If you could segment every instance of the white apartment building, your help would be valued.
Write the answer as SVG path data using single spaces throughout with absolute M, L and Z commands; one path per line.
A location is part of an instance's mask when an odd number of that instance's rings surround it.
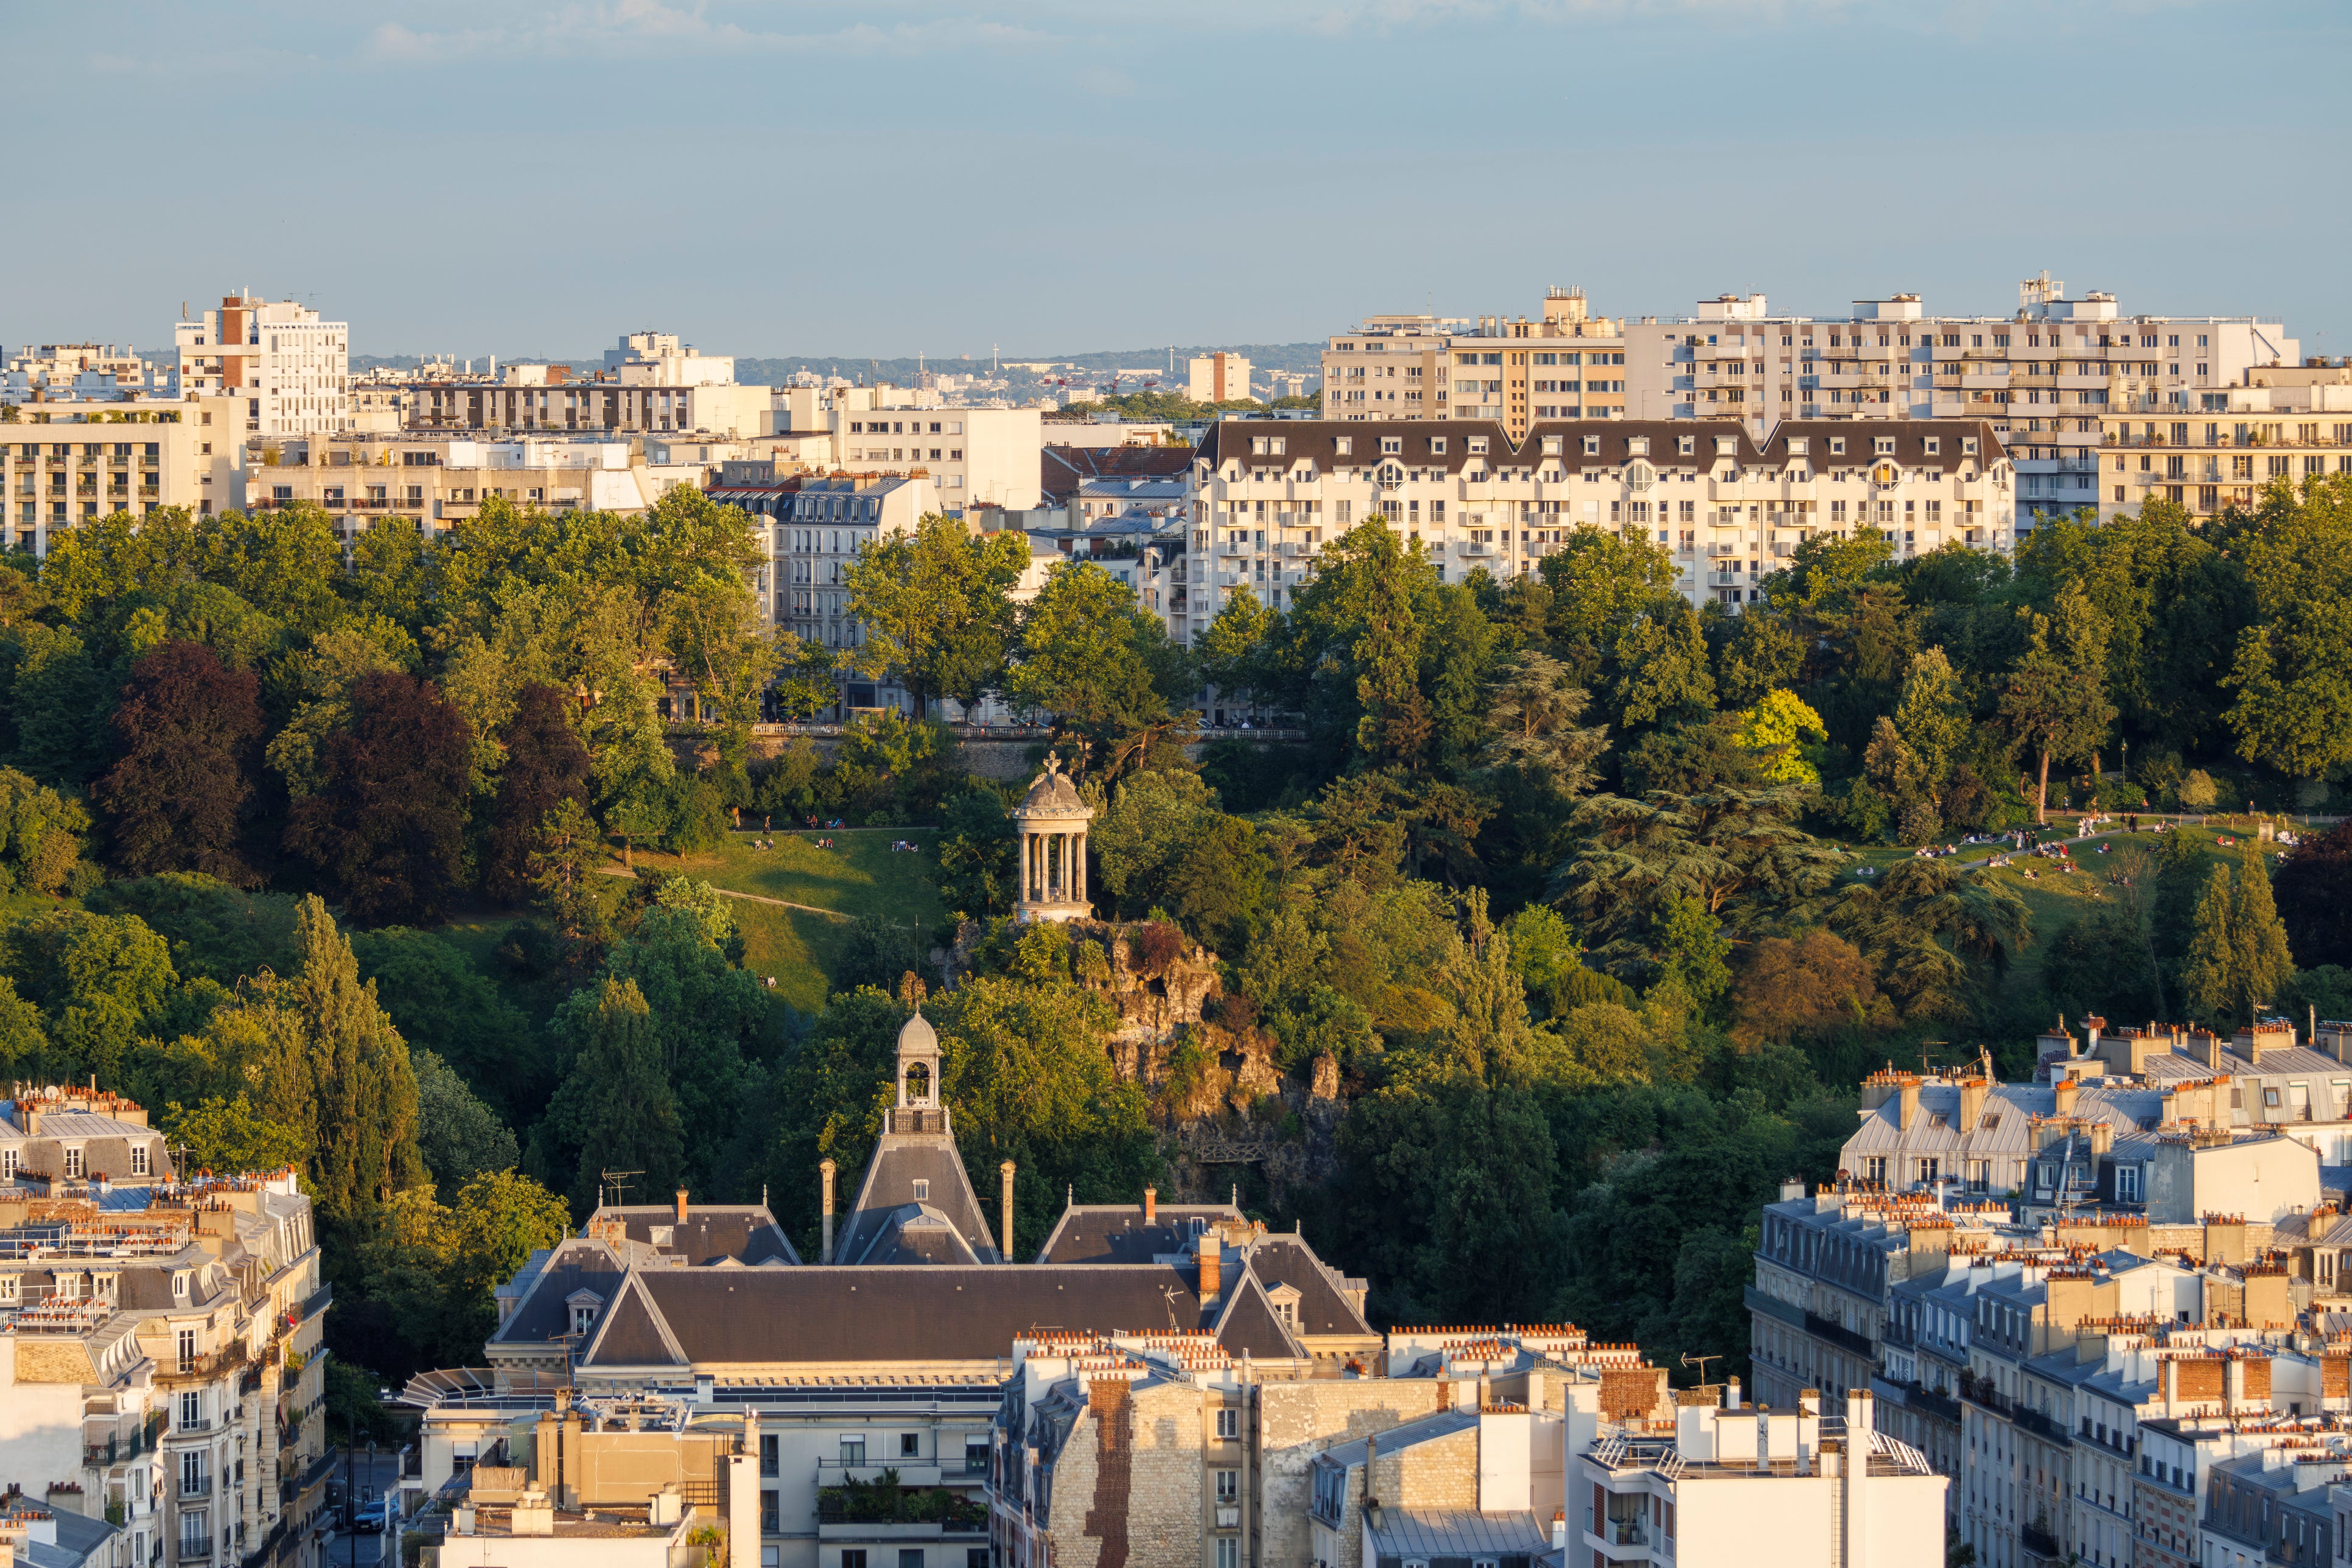
M 862 625 L 847 613 L 846 571 L 862 547 L 891 533 L 911 532 L 923 516 L 940 510 L 939 492 L 927 475 L 890 473 L 806 479 L 779 510 L 772 526 L 777 570 L 777 622 L 803 640 L 829 648 L 855 648 L 864 642 Z M 861 679 L 846 689 L 849 707 L 877 707 L 876 682 Z
M 2034 513 L 2069 511 L 2099 500 L 2100 447 L 2108 416 L 2126 409 L 2181 416 L 2227 406 L 2230 387 L 2254 367 L 2297 364 L 2300 347 L 2274 318 L 2126 314 L 2113 294 L 2095 291 L 2074 300 L 2046 273 L 2020 285 L 2020 308 L 2013 316 L 1937 316 L 1914 294 L 1855 301 L 1849 318 L 1773 315 L 1763 294 L 1722 296 L 1677 319 L 1645 318 L 1624 327 L 1628 413 L 1638 419 L 1739 419 L 1753 437 L 1788 419 L 1909 420 L 1962 418 L 1990 422 L 2018 465 L 2014 527 L 2031 530 Z
M 1818 1391 L 1805 1390 L 1791 1408 L 1741 1405 L 1735 1380 L 1724 1405 L 1679 1405 L 1670 1434 L 1633 1423 L 1611 1431 L 1573 1458 L 1567 1494 L 1581 1531 L 1565 1560 L 1571 1564 L 1669 1563 L 1684 1568 L 1811 1568 L 1832 1563 L 1850 1568 L 1905 1568 L 1942 1559 L 1948 1479 L 1937 1473 L 1919 1451 L 1874 1428 L 1874 1396 L 1866 1387 L 1849 1392 L 1844 1417 L 1822 1415 Z
M 1046 435 L 1042 409 L 948 406 L 935 389 L 882 384 L 871 386 L 785 387 L 772 391 L 773 441 L 761 444 L 761 454 L 817 468 L 922 469 L 930 479 L 940 507 L 953 515 L 982 505 L 1021 510 L 1036 507 L 1041 500 L 1041 457 Z M 827 438 L 818 446 L 808 445 L 811 436 Z
M 1322 412 L 1328 419 L 1349 421 L 1458 419 L 1495 419 L 1517 438 L 1534 419 L 1613 418 L 1625 415 L 1623 321 L 1590 315 L 1580 289 L 1550 289 L 1539 321 L 1487 317 L 1475 321 L 1424 315 L 1375 316 L 1328 340 L 1322 360 Z M 1495 339 L 1599 339 L 1572 348 L 1555 343 L 1534 349 Z
M 132 347 L 94 343 L 26 345 L 23 353 L 10 358 L 0 376 L 0 402 L 21 404 L 32 401 L 76 401 L 147 396 L 173 392 L 175 368 L 141 358 Z
M 199 517 L 243 508 L 247 500 L 244 399 L 205 395 L 179 402 L 126 404 L 119 401 L 45 404 L 20 409 L 14 423 L 0 424 L 0 485 L 5 485 L 5 523 L 0 531 L 11 545 L 45 554 L 51 539 L 67 528 L 123 512 L 142 516 L 161 507 L 180 507 Z
M 2151 405 L 2117 408 L 2103 425 L 2097 506 L 2100 519 L 2137 512 L 2147 500 L 2162 500 L 2205 517 L 2229 507 L 2251 509 L 2263 488 L 2279 480 L 2295 483 L 2322 475 L 2352 473 L 2352 365 L 2313 361 L 2302 366 L 2261 368 L 2246 372 L 2246 384 L 2226 389 L 2227 408 L 2207 406 L 2182 418 L 2179 409 Z
M 1679 589 L 1692 603 L 1745 604 L 1811 533 L 1875 528 L 1893 541 L 1898 557 L 1955 543 L 2007 551 L 2011 464 L 1997 437 L 1984 423 L 1903 422 L 1866 431 L 1829 422 L 1783 424 L 1759 447 L 1740 425 L 1611 420 L 1538 421 L 1517 441 L 1491 421 L 1422 421 L 1415 429 L 1369 429 L 1342 421 L 1219 420 L 1197 449 L 1191 483 L 1195 585 L 1188 599 L 1192 635 L 1203 631 L 1231 588 L 1246 585 L 1259 602 L 1284 608 L 1322 545 L 1372 515 L 1384 515 L 1453 582 L 1482 570 L 1501 580 L 1528 573 L 1580 525 L 1633 531 L 1674 552 Z
M 630 443 L 541 437 L 502 442 L 408 435 L 294 442 L 248 472 L 248 488 L 255 509 L 310 504 L 328 511 L 346 537 L 385 521 L 436 535 L 497 499 L 524 509 L 640 512 L 677 484 L 700 485 L 706 470 L 698 465 L 652 466 L 632 452 Z
M 625 384 L 664 385 L 730 385 L 735 384 L 735 362 L 731 356 L 705 356 L 690 344 L 682 344 L 677 335 L 647 331 L 622 335 L 616 348 L 604 351 L 605 374 Z
M 1223 402 L 1250 398 L 1251 361 L 1239 354 L 1218 351 L 1209 354 L 1191 357 L 1187 363 L 1187 395 L 1193 402 Z
M 348 323 L 322 320 L 314 310 L 291 301 L 266 301 L 244 292 L 223 298 L 219 308 L 175 323 L 176 393 L 239 397 L 247 403 L 246 434 L 268 442 L 299 436 L 332 434 L 351 428 Z

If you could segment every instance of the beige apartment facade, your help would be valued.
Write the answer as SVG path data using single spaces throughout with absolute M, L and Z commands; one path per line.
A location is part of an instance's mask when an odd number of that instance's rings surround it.
M 317 311 L 291 301 L 267 301 L 244 292 L 223 298 L 219 308 L 174 323 L 178 363 L 176 391 L 181 395 L 226 395 L 245 401 L 245 433 L 268 440 L 335 433 L 351 428 L 348 323 L 322 320 Z
M 2136 512 L 2149 500 L 2168 501 L 2204 519 L 2230 508 L 2250 510 L 2266 487 L 2283 481 L 2295 485 L 2321 476 L 2352 474 L 2352 366 L 2340 363 L 2249 370 L 2245 384 L 2226 389 L 2226 406 L 2179 416 L 2179 410 L 2144 405 L 2103 421 L 2096 507 L 2100 520 Z
M 698 466 L 650 467 L 627 442 L 541 438 L 502 442 L 406 437 L 367 437 L 288 444 L 250 471 L 248 488 L 255 509 L 308 504 L 328 511 L 348 534 L 390 519 L 434 534 L 497 499 L 522 508 L 630 512 L 646 510 L 675 484 L 700 484 L 706 471 Z
M 1376 316 L 1328 340 L 1322 360 L 1324 417 L 1342 421 L 1492 419 L 1517 437 L 1537 419 L 1614 418 L 1625 416 L 1623 321 L 1591 315 L 1580 289 L 1550 289 L 1538 320 L 1490 317 L 1475 321 L 1420 316 Z M 1572 348 L 1558 339 L 1581 340 Z
M 1763 294 L 1719 296 L 1678 319 L 1646 318 L 1626 325 L 1628 412 L 1635 418 L 1738 419 L 1755 437 L 1784 420 L 1979 419 L 1990 423 L 2017 465 L 2014 527 L 2031 530 L 2035 513 L 2068 512 L 2100 500 L 2100 447 L 2107 420 L 2128 408 L 2179 419 L 2227 407 L 2231 389 L 2258 367 L 2300 363 L 2298 342 L 2272 317 L 2127 315 L 2113 294 L 2095 291 L 2074 300 L 2045 274 L 2020 284 L 2019 310 L 2011 316 L 1936 316 L 1914 293 L 1855 301 L 1848 318 L 1774 315 Z
M 163 507 L 184 507 L 192 515 L 207 516 L 245 506 L 247 476 L 243 400 L 215 396 L 176 402 L 53 403 L 18 409 L 13 423 L 0 424 L 0 481 L 5 485 L 5 537 L 9 545 L 45 555 L 51 539 L 67 529 L 121 512 L 141 516 Z
M 1190 358 L 1187 363 L 1187 395 L 1194 402 L 1224 402 L 1249 398 L 1252 369 L 1250 360 L 1238 354 L 1220 351 Z
M 1580 526 L 1637 533 L 1673 554 L 1681 592 L 1691 603 L 1746 604 L 1807 537 L 1874 529 L 1887 537 L 1899 559 L 1952 543 L 2000 552 L 2010 548 L 2012 468 L 1996 435 L 1984 423 L 1910 421 L 1865 430 L 1830 422 L 1788 422 L 1759 445 L 1739 424 L 1612 420 L 1539 421 L 1518 441 L 1489 421 L 1423 421 L 1414 429 L 1369 428 L 1339 421 L 1220 420 L 1197 451 L 1192 476 L 1192 576 L 1189 635 L 1198 637 L 1233 591 L 1246 587 L 1261 603 L 1286 609 L 1323 545 L 1374 514 L 1385 516 L 1453 582 L 1482 571 L 1504 580 L 1532 572 Z

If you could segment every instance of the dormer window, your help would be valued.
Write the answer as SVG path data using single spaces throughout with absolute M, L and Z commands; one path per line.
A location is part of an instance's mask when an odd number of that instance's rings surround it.
M 1682 436 L 1677 437 L 1677 456 L 1696 456 L 1696 438 L 1690 436 Z
M 1646 457 L 1649 452 L 1649 439 L 1645 437 L 1633 437 L 1628 438 L 1628 452 L 1630 456 Z
M 922 1203 L 928 1202 L 929 1197 L 929 1184 L 927 1178 L 916 1178 L 912 1183 L 914 1202 Z
M 1352 447 L 1352 437 L 1341 437 L 1335 439 L 1335 454 L 1343 457 L 1351 455 Z
M 86 1174 L 85 1150 L 79 1145 L 67 1145 L 62 1148 L 63 1175 L 68 1179 L 80 1179 Z
M 1385 437 L 1381 438 L 1381 450 L 1382 454 L 1402 454 L 1402 437 Z
M 1601 438 L 1596 436 L 1586 436 L 1583 441 L 1583 455 L 1590 457 L 1597 457 L 1601 455 Z
M 1806 455 L 1809 446 L 1809 439 L 1802 437 L 1791 437 L 1787 444 L 1788 451 L 1791 457 Z
M 1547 456 L 1559 456 L 1563 449 L 1561 437 L 1555 436 L 1549 436 L 1542 438 L 1542 453 Z
M 146 1142 L 131 1142 L 129 1152 L 130 1163 L 130 1173 L 134 1176 L 147 1176 L 152 1174 L 150 1147 Z
M 1488 450 L 1488 438 L 1485 437 L 1472 437 L 1467 438 L 1467 450 L 1474 454 L 1483 454 Z
M 1894 437 L 1882 437 L 1874 438 L 1874 452 L 1878 455 L 1893 455 L 1895 450 L 1895 442 Z
M 1430 437 L 1428 450 L 1433 455 L 1444 455 L 1447 448 L 1447 438 L 1443 437 Z
M 1716 442 L 1716 452 L 1718 457 L 1736 457 L 1738 448 L 1737 437 L 1718 437 Z
M 1979 448 L 1979 437 L 1962 437 L 1962 454 L 1971 456 L 1978 455 Z
M 1846 448 L 1845 439 L 1842 437 L 1831 437 L 1829 443 L 1832 455 L 1841 456 L 1844 455 Z
M 597 1292 L 583 1289 L 566 1297 L 570 1331 L 572 1335 L 584 1338 L 592 1331 L 604 1300 Z
M 174 1300 L 184 1301 L 188 1299 L 190 1292 L 190 1274 L 186 1269 L 173 1272 L 172 1279 L 172 1293 Z
M 1940 452 L 1940 438 L 1931 437 L 1925 438 L 1924 445 L 1925 453 L 1929 456 L 1937 456 Z

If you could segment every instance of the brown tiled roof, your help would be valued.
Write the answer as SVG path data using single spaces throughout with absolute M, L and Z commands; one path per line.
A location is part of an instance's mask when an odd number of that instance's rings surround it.
M 1372 466 L 1383 460 L 1382 438 L 1399 441 L 1400 449 L 1384 457 L 1410 469 L 1441 469 L 1452 476 L 1469 467 L 1495 470 L 1555 467 L 1572 471 L 1622 466 L 1639 454 L 1661 469 L 1711 469 L 1717 459 L 1717 440 L 1730 440 L 1730 458 L 1745 468 L 1761 461 L 1756 444 L 1737 421 L 1604 420 L 1537 421 L 1515 446 L 1500 423 L 1486 420 L 1382 422 L 1221 420 L 1211 427 L 1197 454 L 1213 467 L 1229 460 L 1248 468 L 1311 460 L 1318 472 Z M 1251 444 L 1255 437 L 1281 437 L 1286 447 L 1279 460 L 1254 456 Z M 1545 452 L 1545 437 L 1559 437 L 1561 450 L 1555 456 Z M 1471 437 L 1486 438 L 1486 451 L 1473 453 Z
M 1864 467 L 1879 455 L 1878 441 L 1893 440 L 1892 458 L 1902 468 L 1937 468 L 1949 474 L 1972 464 L 1981 472 L 2007 457 L 2001 442 L 1990 423 L 1979 420 L 1867 420 L 1785 421 L 1774 428 L 1764 443 L 1760 460 L 1769 467 L 1781 467 L 1792 460 L 1788 446 L 1791 437 L 1805 440 L 1808 448 L 1801 460 L 1814 469 Z M 1975 437 L 1979 450 L 1968 454 L 1963 437 Z M 1936 439 L 1937 450 L 1929 454 L 1926 444 Z M 1837 442 L 1843 442 L 1843 452 L 1832 450 Z
M 1041 489 L 1047 504 L 1065 504 L 1087 480 L 1108 479 L 1181 478 L 1187 471 L 1194 455 L 1191 447 L 1131 446 L 1087 447 L 1048 445 L 1041 449 Z

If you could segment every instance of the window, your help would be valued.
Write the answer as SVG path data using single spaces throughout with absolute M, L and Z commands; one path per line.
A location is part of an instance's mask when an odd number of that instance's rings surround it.
M 2116 1168 L 2116 1194 L 2117 1202 L 2135 1203 L 2140 1201 L 2140 1169 L 2137 1165 L 2121 1164 Z
M 966 1568 L 991 1568 L 991 1557 L 990 1549 L 982 1547 L 967 1548 L 967 1560 Z
M 1231 1505 L 1238 1502 L 1238 1488 L 1239 1471 L 1233 1469 L 1220 1469 L 1215 1472 L 1215 1493 L 1217 1503 Z
M 841 1554 L 841 1568 L 866 1568 L 866 1552 L 862 1549 L 845 1549 Z
M 902 1433 L 899 1436 L 898 1453 L 901 1458 L 919 1458 L 920 1444 L 919 1433 Z
M 925 1568 L 925 1554 L 922 1547 L 898 1548 L 898 1568 Z
M 1219 1537 L 1216 1541 L 1216 1568 L 1240 1568 L 1240 1542 L 1236 1537 Z
M 1831 437 L 1829 443 L 1830 450 L 1832 455 L 1844 455 L 1846 448 L 1846 443 L 1844 437 Z
M 928 1179 L 917 1178 L 912 1182 L 914 1201 L 920 1203 L 929 1201 L 929 1184 Z
M 1216 1432 L 1220 1440 L 1237 1440 L 1239 1436 L 1239 1410 L 1228 1407 L 1219 1409 L 1216 1414 Z
M 182 1393 L 179 1399 L 178 1424 L 183 1430 L 195 1427 L 202 1420 L 202 1391 L 188 1390 Z M 193 1334 L 184 1331 L 184 1342 L 192 1345 Z M 183 1361 L 193 1359 L 193 1350 L 184 1350 Z
M 983 1436 L 966 1436 L 964 1450 L 964 1467 L 967 1473 L 984 1474 L 989 1468 L 990 1447 L 988 1439 Z
M 1444 455 L 1447 448 L 1445 437 L 1430 437 L 1428 449 L 1432 455 Z
M 863 1435 L 844 1435 L 839 1440 L 839 1461 L 844 1467 L 861 1468 L 866 1464 L 866 1442 Z
M 1402 454 L 1402 437 L 1384 437 L 1381 438 L 1381 450 L 1382 454 Z
M 780 1515 L 780 1492 L 774 1489 L 763 1489 L 761 1493 L 761 1532 L 765 1535 L 781 1534 Z
M 62 1151 L 64 1176 L 69 1179 L 78 1179 L 86 1175 L 85 1151 L 80 1145 L 66 1145 Z
M 0 1147 L 0 1180 L 13 1180 L 18 1172 L 21 1151 L 17 1146 Z
M 780 1476 L 780 1437 L 776 1435 L 762 1435 L 760 1440 L 761 1466 L 761 1476 L 772 1478 Z
M 1352 448 L 1352 437 L 1341 437 L 1335 439 L 1335 454 L 1343 457 L 1350 455 Z
M 184 1270 L 174 1272 L 173 1279 L 173 1294 L 175 1300 L 184 1300 L 189 1295 L 189 1274 Z

